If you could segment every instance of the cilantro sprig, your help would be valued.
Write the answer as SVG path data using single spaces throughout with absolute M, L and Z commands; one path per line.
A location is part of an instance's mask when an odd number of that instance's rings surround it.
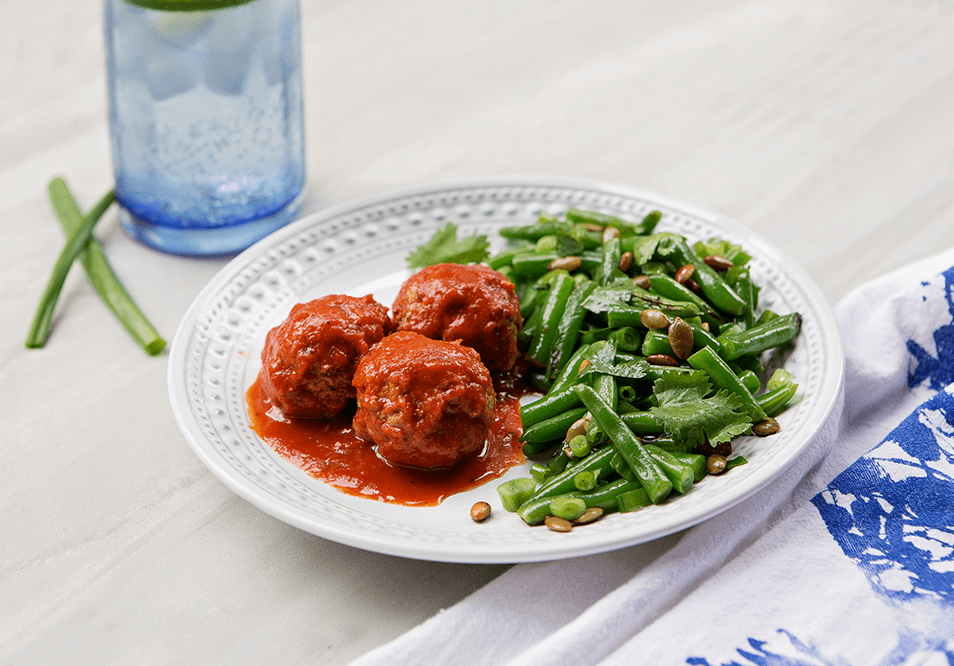
M 417 269 L 436 264 L 445 263 L 456 263 L 463 264 L 484 262 L 489 256 L 489 242 L 486 235 L 477 234 L 457 239 L 458 227 L 452 223 L 447 223 L 435 232 L 433 236 L 423 245 L 419 247 L 408 255 L 406 261 L 409 268 Z
M 652 415 L 675 440 L 683 443 L 689 452 L 707 440 L 713 446 L 731 439 L 746 432 L 751 426 L 750 419 L 742 407 L 739 398 L 725 390 L 713 391 L 705 372 L 694 371 L 683 374 L 668 375 L 656 380 L 654 384 L 654 396 L 659 404 L 649 409 Z

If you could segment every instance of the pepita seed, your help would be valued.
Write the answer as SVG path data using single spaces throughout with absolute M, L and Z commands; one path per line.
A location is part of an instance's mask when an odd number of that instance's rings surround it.
M 692 291 L 696 293 L 701 292 L 701 288 L 699 284 L 694 280 L 690 278 L 685 281 L 684 285 Z
M 591 416 L 588 414 L 579 419 L 571 425 L 566 434 L 565 440 L 564 441 L 568 443 L 576 436 L 581 435 L 585 436 L 586 434 Z
M 479 523 L 485 521 L 491 515 L 491 506 L 486 502 L 480 501 L 471 506 L 470 515 L 472 520 Z
M 656 309 L 647 309 L 640 312 L 640 321 L 647 329 L 654 330 L 659 330 L 670 326 L 670 320 L 666 314 Z
M 584 227 L 587 231 L 596 232 L 602 232 L 604 228 L 600 225 L 595 223 L 588 222 L 584 223 Z
M 620 234 L 619 230 L 615 227 L 609 226 L 604 229 L 602 235 L 602 242 L 605 244 L 610 240 L 614 238 L 619 238 Z
M 720 255 L 709 255 L 704 258 L 704 263 L 717 271 L 724 272 L 734 265 L 732 261 Z
M 691 264 L 686 264 L 677 270 L 674 276 L 675 280 L 683 285 L 689 278 L 691 278 L 695 271 L 695 266 Z
M 582 264 L 582 258 L 575 256 L 567 256 L 565 257 L 560 257 L 553 260 L 548 264 L 548 270 L 552 271 L 557 270 L 565 270 L 571 272 L 579 268 Z
M 582 525 L 594 522 L 603 516 L 604 510 L 599 507 L 589 507 L 580 516 L 571 522 L 574 525 Z
M 544 522 L 549 529 L 556 532 L 568 532 L 572 530 L 572 525 L 568 520 L 550 515 L 546 517 Z
M 676 317 L 668 329 L 668 339 L 671 346 L 676 357 L 682 360 L 687 359 L 692 353 L 694 344 L 693 331 L 692 327 L 680 317 Z
M 718 475 L 725 471 L 727 463 L 727 459 L 723 456 L 714 453 L 707 458 L 707 470 L 709 474 Z
M 679 365 L 679 361 L 677 359 L 665 354 L 652 354 L 646 357 L 647 362 L 652 365 L 675 367 Z
M 632 252 L 626 250 L 621 256 L 619 266 L 620 270 L 627 274 L 632 267 L 634 262 L 634 256 Z
M 633 283 L 637 286 L 642 289 L 649 289 L 651 285 L 651 281 L 650 276 L 646 275 L 640 275 L 634 278 Z
M 780 430 L 780 425 L 777 420 L 771 417 L 769 417 L 752 426 L 753 433 L 759 436 L 769 436 L 778 433 Z

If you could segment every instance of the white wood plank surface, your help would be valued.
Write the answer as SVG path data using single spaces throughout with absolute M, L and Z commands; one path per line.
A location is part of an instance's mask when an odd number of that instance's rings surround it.
M 546 175 L 601 179 L 648 189 L 719 212 L 769 238 L 810 274 L 832 304 L 864 281 L 954 244 L 954 1 L 676 0 L 665 3 L 625 0 L 489 0 L 473 3 L 426 0 L 302 0 L 309 211 L 388 189 L 446 179 L 502 175 Z M 0 664 L 342 664 L 439 612 L 503 571 L 504 567 L 415 562 L 356 550 L 310 536 L 269 517 L 229 492 L 194 456 L 175 424 L 166 395 L 166 360 L 147 358 L 112 320 L 78 271 L 68 278 L 47 349 L 29 352 L 22 346 L 32 312 L 62 241 L 44 194 L 53 175 L 64 175 L 86 208 L 111 186 L 101 8 L 99 2 L 7 2 L 0 29 Z M 198 291 L 225 263 L 160 255 L 125 238 L 112 211 L 96 232 L 130 291 L 168 339 Z M 673 538 L 619 552 L 620 572 L 637 570 L 668 546 Z

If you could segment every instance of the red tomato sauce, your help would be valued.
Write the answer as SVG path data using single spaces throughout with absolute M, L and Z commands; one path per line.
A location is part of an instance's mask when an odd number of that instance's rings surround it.
M 510 393 L 498 393 L 494 417 L 488 440 L 482 450 L 468 456 L 447 469 L 423 470 L 389 465 L 376 454 L 373 443 L 361 439 L 353 431 L 350 413 L 345 413 L 334 420 L 287 418 L 262 389 L 260 376 L 247 392 L 246 397 L 252 428 L 271 448 L 288 461 L 317 479 L 346 494 L 391 503 L 412 506 L 435 506 L 449 496 L 475 488 L 503 475 L 511 467 L 525 461 L 519 441 L 521 433 L 519 398 Z

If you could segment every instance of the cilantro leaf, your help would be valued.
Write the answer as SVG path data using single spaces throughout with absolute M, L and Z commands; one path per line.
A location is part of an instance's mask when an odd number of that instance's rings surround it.
M 489 257 L 489 242 L 486 235 L 474 235 L 458 239 L 457 234 L 458 227 L 452 223 L 447 223 L 435 232 L 429 240 L 408 255 L 406 261 L 409 268 L 422 268 L 430 265 L 442 263 L 457 263 L 461 264 L 482 262 Z
M 706 397 L 712 390 L 706 375 L 700 372 L 666 376 L 657 380 L 654 385 L 654 393 L 659 404 L 649 410 L 652 415 L 663 426 L 665 431 L 678 440 L 684 440 L 691 448 L 707 440 L 713 445 L 728 441 L 749 429 L 751 423 L 736 396 L 722 389 L 710 396 Z
M 594 313 L 600 313 L 607 312 L 612 306 L 628 304 L 632 295 L 632 284 L 624 287 L 596 287 L 583 303 L 583 307 L 587 310 Z
M 705 241 L 699 241 L 694 246 L 695 253 L 702 257 L 713 255 L 721 256 L 731 261 L 738 266 L 746 265 L 750 260 L 751 256 L 744 252 L 740 246 L 729 242 L 723 239 L 713 237 Z
M 662 239 L 660 238 L 661 234 L 657 234 L 638 238 L 634 241 L 633 249 L 634 259 L 635 263 L 640 265 L 648 263 L 653 259 L 659 244 Z

